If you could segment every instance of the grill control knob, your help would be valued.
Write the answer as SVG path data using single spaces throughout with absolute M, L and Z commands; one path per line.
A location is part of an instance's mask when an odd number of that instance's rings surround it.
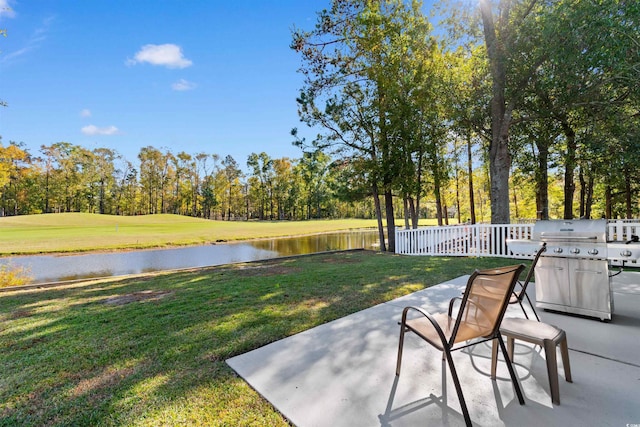
M 576 255 L 580 253 L 580 249 L 578 248 L 574 248 L 570 249 L 570 251 L 571 254 L 576 254 Z
M 597 255 L 599 253 L 598 249 L 593 248 L 593 249 L 588 250 L 588 254 L 591 255 Z
M 553 250 L 554 253 L 559 254 L 563 252 L 563 248 L 559 247 L 555 248 Z
M 629 250 L 624 250 L 620 252 L 620 255 L 624 257 L 630 257 L 632 254 L 633 253 Z

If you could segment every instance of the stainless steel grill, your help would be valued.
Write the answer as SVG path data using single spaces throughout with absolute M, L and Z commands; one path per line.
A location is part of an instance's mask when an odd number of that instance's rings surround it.
M 624 242 L 606 242 L 607 220 L 548 220 L 535 222 L 530 240 L 508 240 L 507 244 L 513 253 L 526 254 L 533 253 L 544 241 L 548 247 L 537 263 L 535 270 L 536 306 L 540 308 L 595 317 L 604 320 L 611 320 L 614 307 L 609 269 L 609 260 L 615 259 L 640 260 L 640 244 L 628 244 Z

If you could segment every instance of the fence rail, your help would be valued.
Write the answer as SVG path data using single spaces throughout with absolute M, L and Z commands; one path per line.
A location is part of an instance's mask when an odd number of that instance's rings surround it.
M 410 255 L 449 256 L 483 256 L 513 258 L 529 258 L 533 256 L 514 255 L 506 245 L 506 239 L 530 239 L 534 223 L 520 223 L 518 224 L 466 224 L 451 226 L 441 226 L 425 227 L 414 229 L 396 229 L 395 239 L 396 247 L 396 253 Z M 607 241 L 629 241 L 640 232 L 640 220 L 615 220 L 607 223 Z

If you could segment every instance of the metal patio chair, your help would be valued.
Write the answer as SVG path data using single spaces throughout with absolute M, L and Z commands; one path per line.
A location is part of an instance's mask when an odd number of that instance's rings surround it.
M 463 296 L 451 299 L 447 313 L 430 314 L 419 308 L 409 306 L 404 308 L 402 315 L 396 371 L 396 376 L 400 375 L 405 332 L 413 332 L 433 346 L 443 352 L 442 357 L 447 360 L 466 424 L 470 426 L 471 421 L 452 357 L 452 351 L 458 350 L 490 340 L 498 340 L 520 404 L 524 404 L 524 398 L 499 329 L 519 274 L 524 268 L 523 264 L 488 270 L 477 270 L 470 276 Z M 460 304 L 457 315 L 453 317 L 454 304 L 459 300 Z M 418 317 L 407 319 L 409 312 L 416 312 Z
M 517 282 L 519 289 L 513 291 L 508 304 L 519 304 L 526 318 L 530 319 L 523 305 L 522 301 L 526 298 L 526 299 L 534 314 L 537 320 L 540 321 L 536 311 L 534 305 L 526 292 L 528 286 L 534 276 L 534 271 L 537 263 L 542 253 L 546 251 L 546 242 L 543 242 L 541 246 L 535 254 L 531 265 L 523 282 L 519 280 Z

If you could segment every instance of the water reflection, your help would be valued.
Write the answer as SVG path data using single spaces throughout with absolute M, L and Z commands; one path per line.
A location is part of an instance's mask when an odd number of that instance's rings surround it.
M 263 240 L 261 241 L 255 241 L 250 244 L 254 247 L 265 250 L 277 252 L 278 256 L 285 256 L 314 253 L 334 250 L 338 250 L 362 248 L 370 249 L 379 245 L 378 233 L 374 231 L 360 231 L 358 232 L 334 233 L 327 234 Z
M 0 265 L 5 264 L 29 269 L 34 283 L 38 283 L 120 275 L 184 268 L 212 266 L 238 262 L 245 262 L 278 257 L 327 251 L 364 248 L 369 249 L 378 247 L 377 231 L 356 231 L 287 238 L 272 239 L 248 242 L 185 247 L 181 248 L 105 253 L 97 253 L 70 255 L 17 256 L 0 259 Z

